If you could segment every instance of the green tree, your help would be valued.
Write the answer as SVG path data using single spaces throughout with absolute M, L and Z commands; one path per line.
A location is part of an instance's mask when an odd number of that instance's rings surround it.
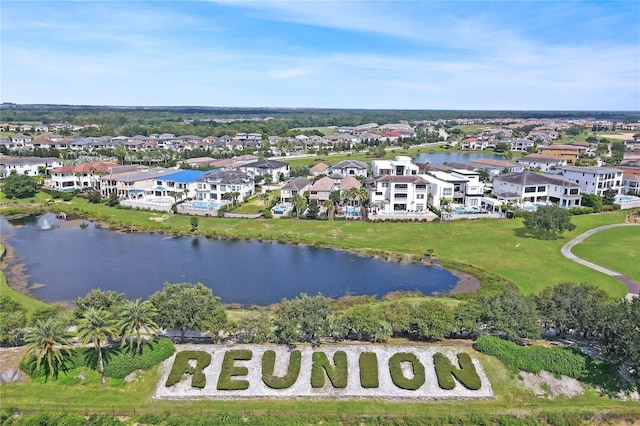
M 601 212 L 603 204 L 603 198 L 595 194 L 582 194 L 582 198 L 581 203 L 583 207 L 587 207 L 591 208 L 596 212 Z
M 579 284 L 567 282 L 544 289 L 536 298 L 537 309 L 543 322 L 548 326 L 554 327 L 559 335 L 564 338 L 571 331 L 586 334 L 598 330 L 602 311 L 609 302 L 609 298 L 606 292 L 586 283 Z
M 128 301 L 123 305 L 118 314 L 120 332 L 123 346 L 128 338 L 135 334 L 136 346 L 136 354 L 141 355 L 141 330 L 144 328 L 146 332 L 152 335 L 156 334 L 158 330 L 158 326 L 155 321 L 157 317 L 158 313 L 154 305 L 147 300 L 142 302 L 140 298 Z M 133 344 L 133 339 L 130 343 Z
M 182 343 L 187 330 L 208 330 L 212 319 L 221 306 L 219 297 L 214 296 L 212 290 L 202 284 L 182 283 L 173 284 L 165 283 L 163 290 L 153 293 L 148 299 L 156 308 L 159 313 L 157 323 L 161 328 L 179 330 L 181 334 Z
M 600 325 L 602 325 L 601 334 L 602 332 L 601 342 L 609 359 L 619 364 L 626 364 L 627 370 L 633 372 L 636 376 L 640 376 L 640 297 L 635 297 L 630 300 L 623 300 L 616 304 L 611 304 L 605 307 Z
M 26 330 L 25 337 L 25 341 L 27 344 L 26 358 L 31 357 L 36 361 L 36 370 L 43 368 L 45 376 L 57 379 L 60 370 L 66 371 L 66 360 L 71 353 L 71 344 L 68 339 L 65 324 L 49 319 L 45 321 L 39 321 L 32 327 Z
M 0 342 L 16 345 L 18 339 L 22 334 L 23 329 L 26 325 L 26 310 L 22 305 L 9 297 L 5 295 L 0 295 Z
M 526 214 L 523 224 L 528 228 L 534 231 L 541 232 L 545 238 L 548 238 L 562 233 L 566 230 L 570 231 L 575 229 L 575 225 L 571 223 L 571 217 L 569 212 L 565 209 L 561 209 L 558 205 L 553 204 L 548 206 L 541 206 L 534 212 L 529 212 Z
M 335 210 L 335 206 L 334 202 L 330 199 L 326 199 L 322 204 L 323 206 L 326 210 L 328 219 L 333 220 Z
M 519 295 L 511 292 L 505 292 L 504 294 L 480 301 L 484 307 L 483 321 L 490 331 L 497 333 L 505 333 L 508 339 L 514 341 L 521 339 L 539 338 L 541 332 L 541 328 L 538 324 L 538 314 L 535 301 L 532 297 Z
M 318 201 L 316 200 L 310 200 L 309 203 L 306 216 L 308 219 L 315 220 L 318 216 L 319 212 L 319 208 Z
M 299 220 L 300 214 L 304 209 L 306 207 L 306 203 L 307 203 L 306 199 L 299 194 L 295 194 L 292 198 L 292 202 L 296 210 L 296 218 L 298 218 Z
M 275 313 L 274 324 L 275 327 L 274 334 L 278 343 L 290 343 L 296 341 L 310 342 L 313 344 L 319 344 L 322 337 L 328 335 L 329 331 L 329 323 L 330 309 L 327 301 L 325 297 L 321 295 L 310 297 L 303 293 L 302 295 L 292 300 L 283 299 L 278 306 Z
M 348 335 L 354 335 L 358 341 L 365 339 L 370 340 L 372 339 L 379 325 L 378 322 L 378 318 L 371 304 L 359 304 L 353 306 L 342 312 L 342 318 L 348 329 Z
M 473 335 L 479 331 L 482 323 L 483 307 L 479 302 L 474 300 L 475 301 L 469 301 L 457 306 L 454 310 L 454 317 L 453 324 L 455 329 L 464 336 Z
M 81 344 L 92 344 L 96 349 L 98 356 L 98 366 L 101 378 L 101 382 L 103 386 L 107 386 L 107 379 L 104 368 L 104 362 L 102 348 L 109 340 L 118 336 L 118 332 L 116 322 L 113 318 L 110 312 L 101 308 L 90 308 L 85 312 L 83 317 L 79 320 L 77 325 L 78 331 L 78 339 Z
M 86 296 L 77 298 L 75 301 L 76 308 L 74 311 L 74 317 L 78 319 L 83 317 L 86 311 L 91 308 L 99 309 L 100 308 L 111 312 L 115 316 L 120 308 L 125 302 L 125 298 L 124 293 L 119 293 L 110 290 L 106 291 L 102 291 L 100 288 L 89 290 Z
M 271 316 L 267 310 L 263 309 L 259 309 L 248 313 L 237 324 L 237 329 L 242 335 L 242 343 L 264 343 L 272 333 L 273 323 Z
M 191 228 L 190 232 L 196 232 L 198 229 L 199 224 L 199 220 L 198 217 L 194 217 L 191 217 Z
M 417 305 L 413 313 L 410 327 L 412 332 L 417 338 L 430 341 L 442 339 L 452 332 L 453 314 L 453 310 L 441 302 L 433 300 L 426 300 Z
M 617 191 L 616 191 L 612 189 L 609 189 L 603 192 L 603 204 L 606 205 L 613 205 L 615 202 L 615 198 L 617 194 L 618 196 Z
M 14 169 L 4 180 L 2 189 L 6 197 L 13 200 L 15 198 L 20 199 L 32 197 L 38 192 L 37 185 L 34 179 L 33 179 L 27 175 L 18 175 Z
M 71 324 L 70 315 L 62 306 L 58 305 L 47 305 L 37 309 L 31 313 L 29 320 L 29 325 L 35 325 L 39 321 L 44 321 L 48 319 L 52 319 L 60 322 L 66 324 Z
M 111 192 L 113 193 L 110 193 L 108 198 L 107 201 L 107 206 L 112 207 L 119 205 L 119 200 L 118 196 L 116 192 Z
M 396 300 L 384 304 L 378 309 L 378 316 L 388 322 L 391 327 L 392 335 L 396 337 L 409 333 L 411 319 L 414 309 L 409 303 L 403 300 Z

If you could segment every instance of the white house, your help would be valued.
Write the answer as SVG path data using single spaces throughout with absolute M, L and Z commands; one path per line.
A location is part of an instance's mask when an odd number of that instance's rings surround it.
M 373 176 L 377 176 L 392 175 L 396 176 L 415 175 L 419 174 L 419 166 L 413 163 L 410 157 L 406 156 L 398 156 L 391 160 L 372 160 L 372 172 Z
M 209 202 L 211 201 L 224 204 L 232 201 L 226 199 L 225 194 L 238 193 L 236 201 L 241 201 L 254 193 L 255 189 L 255 182 L 253 177 L 246 173 L 235 171 L 212 171 L 205 174 L 202 178 L 198 180 L 196 191 L 196 200 Z
M 440 171 L 429 171 L 425 174 L 431 176 L 441 181 L 450 184 L 445 186 L 439 185 L 438 189 L 443 192 L 441 197 L 439 191 L 433 193 L 434 201 L 434 205 L 440 204 L 440 199 L 444 198 L 465 206 L 479 206 L 484 193 L 484 184 L 480 180 L 479 172 L 458 169 L 448 173 Z M 439 197 L 437 204 L 435 201 L 436 197 Z
M 68 191 L 88 189 L 100 189 L 100 180 L 103 175 L 109 172 L 112 168 L 117 167 L 117 163 L 91 162 L 81 164 L 54 168 L 51 172 L 51 178 L 45 181 L 45 186 L 58 191 Z
M 516 160 L 516 163 L 521 164 L 524 168 L 533 169 L 537 169 L 544 172 L 555 169 L 561 166 L 567 166 L 567 159 L 557 156 L 537 154 L 530 154 Z
M 311 184 L 307 178 L 303 177 L 296 177 L 281 187 L 280 203 L 291 204 L 293 198 L 296 194 L 300 194 L 302 196 L 305 192 L 310 190 Z
M 526 152 L 529 148 L 534 148 L 536 143 L 532 140 L 528 139 L 516 139 L 511 141 L 510 146 L 511 144 L 511 150 L 514 151 Z
M 368 165 L 363 162 L 355 160 L 345 160 L 337 163 L 331 166 L 331 171 L 334 173 L 339 173 L 344 176 L 355 176 L 367 177 Z
M 552 202 L 561 206 L 569 208 L 579 206 L 582 198 L 579 185 L 572 181 L 564 178 L 540 174 L 528 171 L 504 174 L 495 178 L 493 182 L 493 194 L 500 200 L 514 204 L 521 205 L 526 202 L 533 203 L 541 203 Z
M 395 212 L 421 212 L 427 208 L 429 199 L 428 194 L 428 182 L 420 176 L 414 175 L 384 175 L 374 177 L 370 189 L 370 205 L 373 212 L 377 212 L 381 214 L 392 214 Z
M 625 194 L 631 194 L 640 195 L 640 174 L 624 173 L 622 183 L 622 192 Z
M 20 175 L 38 176 L 37 175 L 50 172 L 53 168 L 61 166 L 61 161 L 59 158 L 51 157 L 11 157 L 3 155 L 0 155 L 0 178 L 4 178 L 14 171 Z
M 603 167 L 588 167 L 562 166 L 557 169 L 562 176 L 577 183 L 580 187 L 582 193 L 593 194 L 602 196 L 604 192 L 610 189 L 614 190 L 618 194 L 620 194 L 622 186 L 623 171 L 617 168 Z
M 289 177 L 289 164 L 278 160 L 269 159 L 265 159 L 247 163 L 241 166 L 240 170 L 252 176 L 271 176 L 273 182 L 277 182 L 282 179 L 285 179 Z
M 167 175 L 173 171 L 159 167 L 151 169 L 134 166 L 119 166 L 111 169 L 108 174 L 100 176 L 100 189 L 102 197 L 107 197 L 114 191 L 120 199 L 130 199 L 144 196 L 146 190 L 153 187 L 160 176 Z

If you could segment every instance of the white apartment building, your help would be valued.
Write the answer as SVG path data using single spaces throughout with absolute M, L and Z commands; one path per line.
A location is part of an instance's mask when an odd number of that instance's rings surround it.
M 579 206 L 582 198 L 579 185 L 572 181 L 564 178 L 540 174 L 529 171 L 521 172 L 509 173 L 496 177 L 493 182 L 493 194 L 497 196 L 498 200 L 519 205 L 526 202 L 533 203 L 539 203 L 552 202 L 564 207 L 569 208 Z
M 591 194 L 602 196 L 604 192 L 610 189 L 614 190 L 618 194 L 620 194 L 622 187 L 623 171 L 619 169 L 607 167 L 589 167 L 564 166 L 556 168 L 560 174 L 565 178 L 575 182 L 579 185 L 582 193 Z

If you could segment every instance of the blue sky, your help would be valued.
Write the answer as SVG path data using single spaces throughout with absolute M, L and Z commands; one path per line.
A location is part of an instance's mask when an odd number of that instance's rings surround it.
M 1 102 L 109 105 L 175 105 L 416 109 L 545 110 L 640 110 L 640 1 L 435 2 L 431 1 L 303 1 L 289 2 L 203 1 L 1 1 L 1 78 L 0 98 Z

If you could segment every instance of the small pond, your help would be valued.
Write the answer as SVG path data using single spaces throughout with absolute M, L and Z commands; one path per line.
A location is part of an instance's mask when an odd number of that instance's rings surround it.
M 483 158 L 486 159 L 505 160 L 503 156 L 492 153 L 468 152 L 470 153 L 458 152 L 444 153 L 441 152 L 437 153 L 421 153 L 413 157 L 415 163 L 425 163 L 437 165 L 453 162 L 462 162 L 464 163 Z
M 157 233 L 124 233 L 101 228 L 95 222 L 57 219 L 53 214 L 9 220 L 0 215 L 0 233 L 3 243 L 9 246 L 14 255 L 3 263 L 7 270 L 14 270 L 16 265 L 24 265 L 24 272 L 27 276 L 27 289 L 34 297 L 47 302 L 72 301 L 94 288 L 124 292 L 128 299 L 145 298 L 162 287 L 165 282 L 202 282 L 226 303 L 266 305 L 304 293 L 311 295 L 321 293 L 329 297 L 339 297 L 349 294 L 383 295 L 393 291 L 447 292 L 457 284 L 458 278 L 450 270 L 418 263 L 399 263 L 383 261 L 336 250 L 278 243 L 227 239 L 209 239 L 202 237 L 178 237 Z

